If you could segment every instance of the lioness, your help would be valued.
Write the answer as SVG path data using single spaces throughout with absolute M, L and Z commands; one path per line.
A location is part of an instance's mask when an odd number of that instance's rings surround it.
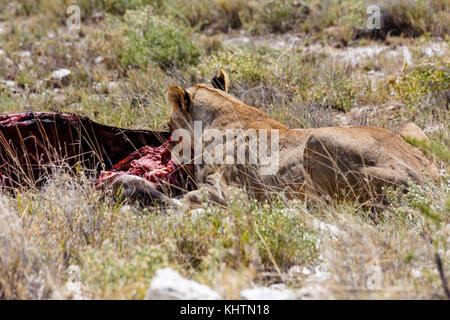
M 279 138 L 279 157 L 278 170 L 270 175 L 262 173 L 263 166 L 256 164 L 229 162 L 209 164 L 205 163 L 196 164 L 196 180 L 201 189 L 190 193 L 185 197 L 192 202 L 200 201 L 202 189 L 207 189 L 211 200 L 220 203 L 226 203 L 227 197 L 225 185 L 244 187 L 250 196 L 261 199 L 272 193 L 284 192 L 288 198 L 303 198 L 309 195 L 317 195 L 360 200 L 364 202 L 374 200 L 379 201 L 383 199 L 382 187 L 406 185 L 408 180 L 421 184 L 426 180 L 425 172 L 433 179 L 437 179 L 438 171 L 432 162 L 418 149 L 404 141 L 404 135 L 427 139 L 423 132 L 413 124 L 409 124 L 399 132 L 373 127 L 335 127 L 308 129 L 292 129 L 269 117 L 266 113 L 245 104 L 228 93 L 229 83 L 228 76 L 222 69 L 213 79 L 211 84 L 196 84 L 184 90 L 175 84 L 169 87 L 167 97 L 172 106 L 172 112 L 168 124 L 172 133 L 179 129 L 186 129 L 194 136 L 195 122 L 200 123 L 203 131 L 214 128 L 225 133 L 227 129 L 257 130 L 264 129 L 269 130 L 269 145 L 275 131 Z M 236 137 L 238 144 L 245 144 L 247 158 L 252 150 L 249 140 Z

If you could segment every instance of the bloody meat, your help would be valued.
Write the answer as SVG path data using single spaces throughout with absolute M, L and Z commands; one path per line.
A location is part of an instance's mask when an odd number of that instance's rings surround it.
M 102 173 L 100 177 L 96 182 L 97 187 L 121 174 L 127 174 L 141 177 L 155 185 L 158 191 L 163 192 L 169 190 L 171 194 L 178 193 L 189 186 L 189 178 L 192 174 L 192 165 L 177 165 L 171 157 L 171 149 L 173 144 L 170 138 L 159 147 L 145 146 L 134 152 L 114 166 L 113 169 Z
M 78 165 L 91 170 L 98 175 L 103 171 L 100 178 L 104 181 L 110 176 L 126 173 L 140 176 L 154 183 L 172 184 L 182 190 L 186 189 L 188 170 L 177 166 L 170 160 L 170 133 L 162 131 L 132 130 L 103 125 L 95 122 L 85 117 L 64 113 L 46 112 L 26 112 L 22 113 L 0 115 L 0 185 L 8 187 L 27 187 L 42 183 L 49 171 L 44 168 L 50 164 L 65 162 L 72 166 Z

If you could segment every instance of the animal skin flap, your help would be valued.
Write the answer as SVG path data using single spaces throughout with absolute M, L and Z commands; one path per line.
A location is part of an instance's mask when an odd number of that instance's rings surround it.
M 0 185 L 11 187 L 21 186 L 23 187 L 35 185 L 41 181 L 43 176 L 49 172 L 44 168 L 52 164 L 64 162 L 72 166 L 76 164 L 99 173 L 103 170 L 112 170 L 113 166 L 134 152 L 144 147 L 152 148 L 160 146 L 169 139 L 170 133 L 162 131 L 132 130 L 99 124 L 85 117 L 65 113 L 45 112 L 25 112 L 27 113 L 8 114 L 0 115 Z

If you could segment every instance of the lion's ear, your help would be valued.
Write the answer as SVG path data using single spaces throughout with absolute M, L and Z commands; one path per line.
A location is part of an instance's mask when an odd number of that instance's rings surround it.
M 190 110 L 191 102 L 191 98 L 188 92 L 177 85 L 173 85 L 168 88 L 167 97 L 168 101 L 171 103 L 174 108 L 178 108 L 184 112 L 188 112 Z
M 228 92 L 229 82 L 229 77 L 227 73 L 222 69 L 218 72 L 218 73 L 212 80 L 211 82 L 213 86 L 217 89 L 220 89 L 226 92 Z

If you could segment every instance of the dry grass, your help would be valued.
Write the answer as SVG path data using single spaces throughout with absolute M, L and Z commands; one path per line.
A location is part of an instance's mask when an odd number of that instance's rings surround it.
M 407 8 L 403 1 L 394 2 L 396 8 L 406 8 L 404 19 L 415 25 L 417 38 L 393 37 L 382 43 L 369 40 L 350 41 L 348 31 L 365 21 L 360 12 L 364 10 L 359 1 L 343 1 L 341 7 L 334 1 L 304 1 L 310 9 L 309 13 L 295 1 L 150 1 L 80 1 L 83 10 L 82 29 L 78 32 L 67 32 L 65 24 L 65 1 L 0 1 L 0 113 L 30 110 L 56 110 L 83 114 L 103 123 L 131 128 L 158 129 L 165 127 L 170 108 L 165 98 L 167 87 L 172 84 L 188 85 L 209 80 L 221 67 L 232 77 L 231 93 L 292 127 L 313 127 L 337 125 L 373 125 L 393 129 L 408 121 L 416 122 L 433 140 L 427 151 L 440 158 L 441 183 L 412 188 L 408 194 L 390 191 L 390 205 L 381 213 L 375 214 L 351 202 L 306 204 L 279 200 L 272 203 L 257 203 L 236 196 L 227 209 L 205 205 L 203 210 L 192 212 L 184 208 L 168 210 L 143 208 L 134 204 L 113 201 L 111 194 L 104 195 L 94 190 L 92 181 L 82 173 L 67 175 L 64 167 L 57 166 L 51 179 L 40 189 L 18 190 L 15 195 L 3 194 L 0 201 L 0 297 L 5 299 L 89 298 L 142 298 L 155 271 L 160 267 L 171 266 L 185 276 L 210 285 L 226 298 L 238 298 L 240 290 L 256 283 L 267 285 L 283 281 L 291 288 L 309 288 L 317 284 L 321 298 L 445 298 L 441 282 L 434 260 L 435 251 L 441 254 L 445 271 L 449 276 L 450 242 L 448 154 L 449 136 L 449 58 L 448 24 L 444 15 L 449 9 L 445 1 L 417 1 Z M 286 45 L 271 47 L 272 32 L 297 32 L 299 39 L 293 49 Z M 150 16 L 156 26 L 149 35 L 140 37 L 146 25 L 125 18 L 143 15 L 142 4 L 152 5 Z M 342 27 L 350 47 L 340 48 L 322 31 L 331 26 Z M 66 67 L 72 71 L 70 80 L 60 88 L 50 81 L 51 72 Z M 228 42 L 230 37 L 236 37 L 236 30 L 241 30 L 250 43 Z M 169 35 L 182 37 L 170 45 L 153 45 Z M 78 278 L 79 290 L 75 293 L 69 282 Z M 262 38 L 247 38 L 248 34 L 260 34 Z
M 41 191 L 21 192 L 13 199 L 2 198 L 0 212 L 2 223 L 1 236 L 0 285 L 2 298 L 14 299 L 71 298 L 75 294 L 66 287 L 74 265 L 79 266 L 83 296 L 94 298 L 142 298 L 155 271 L 162 266 L 171 266 L 185 275 L 212 286 L 227 298 L 239 298 L 239 292 L 247 283 L 272 284 L 282 280 L 294 289 L 318 282 L 325 292 L 323 298 L 443 298 L 443 291 L 437 269 L 434 262 L 434 253 L 439 252 L 444 260 L 444 265 L 448 263 L 449 228 L 448 209 L 445 205 L 446 196 L 450 190 L 449 177 L 444 179 L 441 186 L 428 185 L 422 188 L 412 186 L 412 191 L 406 196 L 392 191 L 390 197 L 392 205 L 378 217 L 352 203 L 330 204 L 320 203 L 310 207 L 298 202 L 261 204 L 237 197 L 230 204 L 230 209 L 216 208 L 206 205 L 204 209 L 193 212 L 184 209 L 164 212 L 113 202 L 111 196 L 104 196 L 93 189 L 92 182 L 83 177 L 68 176 L 58 172 Z M 311 270 L 312 274 L 318 269 L 330 275 L 322 279 L 301 273 L 293 273 L 294 266 Z M 439 218 L 435 220 L 423 214 L 418 207 L 426 202 Z

